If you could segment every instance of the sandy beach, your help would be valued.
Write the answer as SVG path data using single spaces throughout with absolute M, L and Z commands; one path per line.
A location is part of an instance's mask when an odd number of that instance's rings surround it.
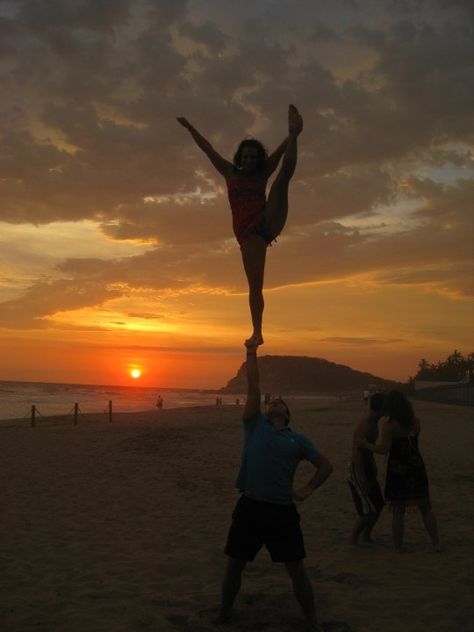
M 211 620 L 218 601 L 225 560 L 223 548 L 237 492 L 233 487 L 240 456 L 242 406 L 164 410 L 150 413 L 116 414 L 112 423 L 96 415 L 81 417 L 76 427 L 70 420 L 40 419 L 35 429 L 25 420 L 0 422 L 1 520 L 0 632 L 113 632 L 248 631 L 297 632 L 305 627 L 283 566 L 272 564 L 265 549 L 246 572 L 232 625 L 216 627 Z M 355 514 L 346 479 L 353 426 L 364 411 L 362 402 L 353 400 L 288 400 L 293 412 L 292 428 L 307 434 L 333 463 L 336 470 L 328 482 L 300 507 L 308 555 L 307 566 L 315 591 L 320 620 L 345 620 L 354 632 L 453 632 L 473 630 L 474 621 L 472 568 L 474 507 L 472 502 L 474 409 L 414 401 L 422 425 L 421 449 L 428 469 L 433 504 L 439 523 L 443 553 L 433 552 L 417 512 L 407 516 L 404 554 L 392 551 L 389 511 L 385 510 L 374 532 L 378 544 L 351 547 L 347 542 Z M 305 482 L 313 470 L 309 464 L 301 465 L 296 482 Z M 384 457 L 377 457 L 381 480 L 384 476 Z

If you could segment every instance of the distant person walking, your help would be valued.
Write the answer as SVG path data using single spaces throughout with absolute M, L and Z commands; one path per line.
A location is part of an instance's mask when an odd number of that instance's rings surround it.
M 241 141 L 231 163 L 221 157 L 211 145 L 183 116 L 176 119 L 189 131 L 199 148 L 203 150 L 217 170 L 226 180 L 229 201 L 232 211 L 234 232 L 241 249 L 243 264 L 249 287 L 249 303 L 253 328 L 253 333 L 245 342 L 246 346 L 252 348 L 263 343 L 262 326 L 264 306 L 263 289 L 266 252 L 267 246 L 272 243 L 285 227 L 288 210 L 288 193 L 289 183 L 295 170 L 297 159 L 297 138 L 303 127 L 302 118 L 295 106 L 290 105 L 288 115 L 289 135 L 269 157 L 264 147 L 258 140 L 248 138 Z M 283 156 L 281 167 L 266 198 L 266 188 L 268 180 L 277 167 Z
M 360 441 L 365 440 L 372 445 L 376 444 L 379 433 L 378 422 L 382 416 L 385 397 L 382 393 L 377 393 L 370 396 L 369 407 L 369 413 L 360 420 L 354 432 L 351 461 L 348 481 L 358 515 L 359 516 L 354 525 L 350 538 L 350 544 L 357 545 L 359 537 L 365 542 L 372 542 L 372 530 L 377 521 L 384 506 L 384 499 L 377 478 L 377 468 L 373 453 L 369 449 L 358 446 Z
M 270 400 L 266 415 L 261 414 L 261 398 L 256 350 L 257 343 L 247 349 L 246 367 L 248 388 L 247 399 L 243 415 L 244 442 L 241 464 L 236 484 L 241 494 L 233 513 L 225 551 L 229 559 L 222 586 L 222 599 L 220 613 L 216 623 L 223 623 L 229 620 L 233 604 L 241 585 L 241 575 L 247 563 L 252 561 L 264 544 L 271 556 L 273 562 L 284 563 L 293 585 L 293 590 L 311 630 L 318 631 L 312 586 L 304 568 L 305 551 L 299 516 L 294 501 L 303 501 L 311 496 L 315 489 L 324 483 L 332 471 L 332 465 L 306 436 L 289 429 L 290 412 L 285 402 L 280 398 Z M 316 472 L 306 486 L 297 491 L 293 491 L 293 478 L 299 462 L 306 459 L 315 466 Z
M 392 533 L 395 549 L 400 550 L 403 544 L 405 511 L 408 506 L 415 506 L 419 509 L 426 529 L 431 539 L 432 544 L 436 552 L 440 550 L 437 522 L 431 506 L 428 479 L 424 462 L 418 448 L 418 443 L 421 427 L 419 419 L 415 416 L 413 408 L 410 402 L 401 391 L 393 391 L 387 396 L 386 409 L 387 420 L 382 426 L 380 443 L 374 445 L 365 439 L 359 441 L 359 446 L 375 453 L 388 454 L 388 458 L 385 489 L 385 499 L 390 505 L 393 512 L 392 517 Z
M 161 395 L 158 395 L 157 402 L 156 401 L 156 406 L 159 410 L 163 408 L 163 399 Z

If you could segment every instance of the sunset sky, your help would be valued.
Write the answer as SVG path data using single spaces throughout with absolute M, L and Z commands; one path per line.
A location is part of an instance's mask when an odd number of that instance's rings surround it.
M 465 354 L 473 351 L 473 178 L 474 61 L 473 4 L 465 0 L 332 0 L 259 0 L 253 2 L 221 0 L 0 0 L 1 145 L 0 155 L 0 379 L 213 388 L 223 386 L 244 361 L 242 342 L 250 333 L 246 284 L 223 181 L 174 117 L 185 115 L 222 155 L 230 159 L 243 136 L 256 136 L 271 150 L 286 137 L 288 103 L 296 103 L 304 118 L 297 170 L 291 185 L 288 224 L 267 257 L 263 353 L 321 357 L 384 377 L 405 380 L 416 373 L 420 358 L 438 362 L 456 348 Z M 143 370 L 138 381 L 129 377 L 132 367 Z

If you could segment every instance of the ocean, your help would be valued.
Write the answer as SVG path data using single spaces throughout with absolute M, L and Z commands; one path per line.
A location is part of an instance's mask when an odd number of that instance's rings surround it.
M 163 399 L 163 408 L 171 408 L 210 405 L 215 405 L 217 393 L 203 390 L 181 390 L 134 387 L 106 386 L 50 383 L 0 381 L 0 420 L 31 417 L 31 406 L 35 405 L 38 416 L 63 415 L 72 414 L 76 402 L 81 413 L 106 413 L 112 400 L 113 412 L 133 412 L 151 410 L 156 410 L 156 403 L 159 394 Z M 236 395 L 219 395 L 222 399 L 222 404 L 235 403 Z

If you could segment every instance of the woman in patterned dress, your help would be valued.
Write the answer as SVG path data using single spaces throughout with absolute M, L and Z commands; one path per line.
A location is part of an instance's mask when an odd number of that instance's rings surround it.
M 392 535 L 395 548 L 399 551 L 403 543 L 405 511 L 407 507 L 414 506 L 418 508 L 421 514 L 424 525 L 431 539 L 435 551 L 440 551 L 437 521 L 431 506 L 428 479 L 424 462 L 418 447 L 418 441 L 421 429 L 420 423 L 414 412 L 412 405 L 403 393 L 395 390 L 388 395 L 386 403 L 386 411 L 387 419 L 382 427 L 380 442 L 374 445 L 365 440 L 360 441 L 359 446 L 375 453 L 388 454 L 388 458 L 385 489 L 385 500 L 392 508 Z

